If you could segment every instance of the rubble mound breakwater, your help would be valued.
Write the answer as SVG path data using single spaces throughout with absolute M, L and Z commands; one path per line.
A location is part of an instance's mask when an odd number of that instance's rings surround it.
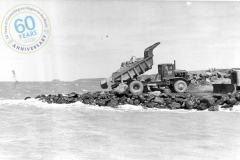
M 132 105 L 141 106 L 144 108 L 148 108 L 169 109 L 173 110 L 178 109 L 191 109 L 202 110 L 217 111 L 221 108 L 231 108 L 235 105 L 240 103 L 240 93 L 233 94 L 221 95 L 213 95 L 203 96 L 193 95 L 189 93 L 176 94 L 172 93 L 162 93 L 159 91 L 138 94 L 136 95 L 132 94 L 129 92 L 125 92 L 121 94 L 113 91 L 98 91 L 93 93 L 90 92 L 82 94 L 78 94 L 74 92 L 68 94 L 48 95 L 39 95 L 34 98 L 47 103 L 68 104 L 77 102 L 81 102 L 84 104 L 102 106 L 106 106 L 116 108 L 120 105 L 128 104 Z M 31 97 L 26 97 L 25 100 L 29 98 Z

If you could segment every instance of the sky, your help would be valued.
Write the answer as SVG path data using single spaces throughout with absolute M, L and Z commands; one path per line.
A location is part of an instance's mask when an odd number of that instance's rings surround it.
M 0 81 L 12 81 L 12 70 L 15 70 L 17 81 L 50 81 L 54 79 L 59 79 L 65 81 L 72 81 L 77 79 L 110 77 L 112 73 L 119 69 L 121 63 L 130 60 L 131 56 L 143 57 L 144 49 L 157 42 L 161 43 L 158 47 L 154 49 L 154 67 L 145 74 L 153 74 L 157 73 L 157 64 L 166 63 L 172 63 L 176 59 L 177 69 L 184 69 L 188 71 L 201 70 L 205 70 L 211 68 L 240 68 L 240 2 L 210 2 L 180 1 L 176 2 L 172 1 L 142 1 L 138 0 L 130 1 L 91 1 L 63 0 L 59 1 L 49 0 L 16 1 L 10 0 L 2 0 L 0 3 L 0 17 L 1 23 L 4 16 L 10 8 L 20 4 L 32 4 L 42 9 L 48 17 L 51 25 L 51 34 L 49 39 L 43 48 L 36 52 L 27 54 L 18 53 L 12 50 L 5 44 L 4 40 L 0 36 Z

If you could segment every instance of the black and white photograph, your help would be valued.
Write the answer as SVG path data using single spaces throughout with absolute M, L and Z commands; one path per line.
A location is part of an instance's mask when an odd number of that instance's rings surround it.
M 137 0 L 0 0 L 0 23 L 1 27 L 0 46 L 0 160 L 236 160 L 240 159 L 240 1 L 193 1 Z

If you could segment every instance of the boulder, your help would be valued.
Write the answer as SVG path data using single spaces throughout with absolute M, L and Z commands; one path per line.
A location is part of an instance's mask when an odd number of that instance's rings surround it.
M 118 102 L 119 104 L 123 105 L 127 103 L 127 99 L 124 95 L 124 97 L 121 97 Z
M 235 99 L 238 101 L 240 101 L 240 94 L 238 92 L 235 96 Z
M 144 102 L 146 99 L 144 95 L 143 94 L 139 94 L 141 95 L 138 95 L 138 98 L 140 102 Z
M 184 108 L 187 109 L 193 109 L 195 104 L 194 105 L 194 101 L 190 99 L 186 99 L 188 100 L 185 100 L 185 103 Z
M 127 98 L 127 103 L 133 105 L 133 100 L 131 98 Z
M 171 90 L 169 89 L 164 89 L 163 93 L 171 93 Z
M 200 101 L 200 103 L 206 103 L 208 105 L 208 109 L 211 105 L 212 107 L 215 103 L 215 101 L 214 97 L 204 97 L 206 98 L 201 98 Z
M 66 104 L 67 102 L 63 99 L 59 99 L 55 102 L 58 104 Z
M 238 101 L 234 98 L 231 98 L 227 100 L 226 103 L 229 104 L 235 105 L 237 102 Z
M 172 99 L 170 98 L 165 98 L 165 103 L 168 105 L 172 103 Z
M 162 94 L 161 93 L 160 91 L 155 91 L 153 92 L 149 92 L 149 95 L 155 95 L 153 96 L 158 97 Z
M 110 100 L 111 99 L 100 99 L 96 101 L 96 105 L 101 106 L 107 106 L 107 105 Z
M 133 102 L 134 105 L 139 105 L 140 103 L 141 102 L 137 99 L 136 98 Z
M 117 86 L 119 87 L 114 88 L 114 93 L 121 94 L 125 94 L 128 87 L 128 85 L 124 83 L 121 83 Z
M 173 109 L 180 109 L 181 108 L 181 104 L 176 102 L 172 102 L 172 103 L 168 105 L 168 108 Z
M 156 104 L 157 103 L 151 102 L 149 102 L 144 105 L 148 108 L 154 108 Z
M 151 94 L 149 95 L 148 96 L 146 100 L 149 101 L 153 100 L 155 97 L 155 95 Z
M 160 109 L 166 109 L 167 108 L 166 105 L 158 104 L 157 104 L 153 107 Z
M 78 94 L 74 92 L 73 92 L 69 94 L 68 93 L 68 97 L 74 97 L 74 98 L 78 97 Z
M 61 98 L 64 96 L 62 94 L 58 94 L 58 97 Z
M 117 108 L 118 104 L 118 101 L 112 100 L 110 100 L 107 104 L 107 106 L 115 108 Z
M 210 111 L 219 111 L 219 105 L 215 105 L 213 106 L 212 106 L 209 108 L 207 109 Z
M 198 105 L 196 109 L 199 110 L 205 110 L 209 108 L 209 104 L 207 103 L 200 103 L 202 104 Z
M 163 93 L 161 93 L 160 97 L 165 98 L 169 97 L 168 96 L 167 94 Z
M 83 103 L 86 104 L 90 104 L 90 99 L 83 99 Z
M 220 95 L 214 95 L 212 96 L 218 100 L 219 100 L 223 97 Z
M 158 103 L 159 104 L 163 104 L 164 103 L 164 99 L 159 97 L 154 97 L 156 98 L 152 101 Z
M 174 98 L 173 100 L 178 103 L 183 104 L 184 100 L 181 98 Z
M 225 104 L 220 107 L 222 108 L 232 108 L 233 106 L 233 104 Z
M 26 97 L 24 100 L 30 99 L 32 97 Z

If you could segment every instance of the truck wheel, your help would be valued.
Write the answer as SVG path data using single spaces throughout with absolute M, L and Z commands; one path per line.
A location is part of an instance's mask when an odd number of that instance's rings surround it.
M 144 88 L 143 84 L 139 81 L 134 81 L 130 83 L 129 88 L 130 92 L 133 94 L 137 94 L 142 93 L 142 92 Z
M 186 91 L 187 87 L 187 86 L 186 82 L 182 80 L 179 80 L 175 82 L 174 85 L 174 90 L 178 93 L 182 93 Z

